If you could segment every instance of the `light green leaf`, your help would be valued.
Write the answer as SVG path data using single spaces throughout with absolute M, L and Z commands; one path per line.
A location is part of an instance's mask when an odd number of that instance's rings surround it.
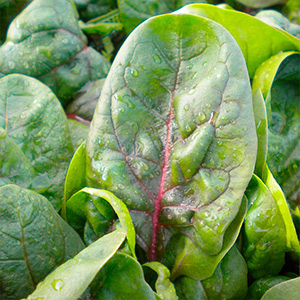
M 158 276 L 157 280 L 155 284 L 155 288 L 157 293 L 160 297 L 163 300 L 178 300 L 178 296 L 176 295 L 176 291 L 173 284 L 170 280 L 170 272 L 168 268 L 162 264 L 158 262 L 151 262 L 143 264 L 143 267 L 148 267 L 150 268 L 158 274 Z
M 88 204 L 88 201 L 92 201 L 93 203 L 100 213 L 103 212 L 103 208 L 102 204 L 103 200 L 107 201 L 112 207 L 118 216 L 121 224 L 127 231 L 127 238 L 129 246 L 132 252 L 132 254 L 136 259 L 135 252 L 135 230 L 128 210 L 126 206 L 122 201 L 109 191 L 96 189 L 92 188 L 84 188 L 75 194 L 67 201 L 66 206 L 66 215 L 71 225 L 75 221 L 76 223 L 76 218 L 84 218 L 85 214 L 85 209 Z M 91 200 L 89 199 L 88 195 L 94 196 L 98 197 Z M 70 215 L 72 219 L 70 221 Z
M 217 22 L 223 26 L 233 35 L 240 47 L 244 55 L 250 76 L 252 78 L 256 69 L 266 60 L 272 56 L 282 51 L 293 50 L 300 50 L 300 40 L 293 36 L 283 31 L 268 25 L 254 17 L 244 13 L 237 11 L 219 8 L 212 5 L 202 4 L 196 4 L 192 5 L 188 5 L 175 13 L 188 13 L 206 17 L 211 19 Z M 259 35 L 255 34 L 259 31 Z
M 101 268 L 111 259 L 123 242 L 126 236 L 127 230 L 124 228 L 120 228 L 111 233 L 106 235 L 83 250 L 73 258 L 57 268 L 51 274 L 47 276 L 45 280 L 38 285 L 36 289 L 31 295 L 27 297 L 27 300 L 47 299 L 48 300 L 77 300 L 80 296 L 87 288 Z
M 261 299 L 262 300 L 280 300 L 284 299 L 293 300 L 297 300 L 299 299 L 300 285 L 300 277 L 297 277 L 297 278 L 286 281 L 276 285 L 267 291 Z
M 15 185 L 6 185 L 0 188 L 0 276 L 1 280 L 0 289 L 0 299 L 11 300 L 19 299 L 25 297 L 35 289 L 37 284 L 50 272 L 57 266 L 78 253 L 84 246 L 80 238 L 74 230 L 66 223 L 60 217 L 46 198 L 32 191 L 27 190 Z
M 263 8 L 272 6 L 280 4 L 283 4 L 287 1 L 285 0 L 236 0 L 239 2 L 247 6 L 257 8 Z

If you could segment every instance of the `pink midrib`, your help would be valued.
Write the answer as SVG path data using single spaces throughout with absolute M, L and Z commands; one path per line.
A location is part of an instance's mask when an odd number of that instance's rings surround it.
M 164 192 L 164 187 L 166 176 L 168 164 L 169 155 L 170 151 L 169 146 L 171 131 L 171 123 L 173 115 L 173 108 L 171 104 L 169 119 L 167 125 L 167 135 L 165 149 L 164 158 L 164 162 L 162 172 L 161 180 L 158 194 L 156 198 L 154 203 L 155 205 L 154 214 L 152 219 L 153 225 L 153 230 L 151 247 L 150 251 L 151 259 L 152 261 L 156 260 L 156 254 L 157 238 L 159 226 L 159 222 L 158 222 L 161 209 L 161 200 L 163 196 Z

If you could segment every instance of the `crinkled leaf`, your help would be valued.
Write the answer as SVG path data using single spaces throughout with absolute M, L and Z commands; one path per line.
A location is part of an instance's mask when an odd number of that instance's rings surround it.
M 154 300 L 155 298 L 154 292 L 145 280 L 141 265 L 135 259 L 130 256 L 125 254 L 117 253 L 104 267 L 100 272 L 97 278 L 96 282 L 94 282 L 91 288 L 92 299 L 97 300 L 113 300 L 117 299 L 124 300 Z
M 202 285 L 200 280 L 195 280 L 186 276 L 181 276 L 174 282 L 176 289 L 177 295 L 179 296 L 179 300 L 208 300 L 206 293 Z
M 243 257 L 235 246 L 224 256 L 224 257 L 218 266 L 213 275 L 213 276 L 203 281 L 202 283 L 207 295 L 209 300 L 240 300 L 246 297 L 248 288 L 247 283 L 247 266 Z
M 121 13 L 121 17 L 124 24 L 125 29 L 127 33 L 130 33 L 134 28 L 147 19 L 153 16 L 166 13 L 171 12 L 187 4 L 193 3 L 206 2 L 208 1 L 204 0 L 175 0 L 177 1 L 169 0 L 144 0 L 140 1 L 130 0 L 118 0 L 118 5 Z
M 248 6 L 256 8 L 263 8 L 272 6 L 280 4 L 283 4 L 287 1 L 285 0 L 236 0 L 239 2 L 247 6 Z
M 254 17 L 241 12 L 227 9 L 222 9 L 212 5 L 200 4 L 196 4 L 192 5 L 188 5 L 175 13 L 191 13 L 209 18 L 217 22 L 226 28 L 233 36 L 239 45 L 245 57 L 250 77 L 252 78 L 256 69 L 267 59 L 281 51 L 292 50 L 300 50 L 300 40 L 281 30 L 275 28 L 266 24 Z
M 91 120 L 93 116 L 97 102 L 101 93 L 103 85 L 104 85 L 105 79 L 100 79 L 95 81 L 87 83 L 83 88 L 79 90 L 79 94 L 66 108 L 66 112 L 70 114 L 74 114 L 87 120 Z
M 19 73 L 38 78 L 50 87 L 58 97 L 61 102 L 65 104 L 73 98 L 78 90 L 88 82 L 106 77 L 109 67 L 109 63 L 106 58 L 91 48 L 87 46 L 87 39 L 79 28 L 78 17 L 74 4 L 71 0 L 35 0 L 19 15 L 14 19 L 9 28 L 6 41 L 0 48 L 0 73 L 4 74 Z
M 70 133 L 72 144 L 73 144 L 73 148 L 76 149 L 86 140 L 88 134 L 89 124 L 88 122 L 82 122 L 78 121 L 75 119 L 68 118 L 68 126 Z
M 75 194 L 67 201 L 66 206 L 66 215 L 69 222 L 72 226 L 76 227 L 78 220 L 87 218 L 87 214 L 90 214 L 89 205 L 91 201 L 99 212 L 105 217 L 106 217 L 105 207 L 103 207 L 103 200 L 107 201 L 112 207 L 116 213 L 121 223 L 122 227 L 126 228 L 127 232 L 127 240 L 133 256 L 135 257 L 135 230 L 128 210 L 126 206 L 123 202 L 110 192 L 105 190 L 101 190 L 92 188 L 84 188 Z M 89 195 L 97 197 L 98 198 L 90 198 Z M 106 219 L 110 219 L 109 215 Z
M 244 245 L 243 254 L 246 260 L 251 276 L 256 279 L 266 276 L 272 276 L 277 275 L 285 263 L 286 242 L 286 232 L 285 223 L 278 204 L 267 187 L 258 177 L 254 175 L 246 192 L 247 197 L 250 203 L 250 207 L 247 213 L 243 229 L 244 229 L 244 236 L 243 241 Z
M 127 231 L 125 228 L 120 228 L 111 233 L 106 235 L 83 250 L 73 258 L 57 268 L 50 274 L 45 279 L 43 282 L 39 283 L 36 289 L 31 295 L 27 297 L 27 300 L 47 299 L 48 300 L 77 300 L 80 296 L 87 288 L 101 268 L 112 258 L 125 239 Z
M 64 180 L 68 165 L 72 155 L 73 149 L 71 142 L 65 114 L 58 100 L 48 87 L 41 83 L 37 80 L 23 75 L 14 74 L 0 78 L 0 127 L 3 128 L 7 137 L 6 140 L 11 146 L 2 144 L 1 147 L 14 148 L 14 153 L 20 153 L 19 157 L 12 157 L 11 153 L 1 152 L 1 161 L 5 161 L 5 165 L 1 166 L 1 185 L 8 183 L 15 183 L 27 188 L 35 190 L 47 197 L 56 208 L 60 210 L 62 198 Z M 28 169 L 28 174 L 26 178 L 24 168 Z M 24 158 L 24 165 L 19 161 Z
M 274 276 L 272 277 L 267 277 L 261 278 L 255 281 L 250 287 L 248 291 L 247 298 L 245 299 L 250 300 L 260 300 L 267 290 L 268 290 L 272 287 L 291 278 L 284 276 Z
M 138 243 L 150 259 L 161 259 L 170 237 L 176 232 L 190 240 L 199 256 L 209 257 L 214 261 L 211 266 L 215 266 L 232 245 L 223 246 L 223 237 L 228 228 L 239 212 L 243 194 L 252 174 L 256 153 L 256 136 L 248 74 L 242 55 L 233 38 L 219 25 L 207 19 L 190 15 L 166 15 L 148 20 L 136 29 L 123 45 L 116 58 L 101 94 L 90 129 L 87 144 L 87 185 L 106 189 L 116 194 L 131 209 L 131 216 L 136 227 Z M 205 268 L 204 272 L 212 273 L 214 269 Z
M 155 262 L 151 262 L 143 264 L 143 267 L 147 267 L 150 268 L 158 274 L 158 277 L 155 284 L 155 288 L 157 293 L 160 297 L 163 300 L 178 300 L 178 296 L 176 295 L 176 291 L 173 284 L 170 280 L 170 272 L 168 268 L 162 264 L 154 261 Z
M 240 231 L 243 222 L 245 217 L 247 206 L 247 200 L 244 196 L 239 213 L 228 228 L 224 236 L 223 245 L 222 249 L 218 255 L 212 256 L 204 252 L 200 252 L 190 239 L 184 236 L 174 235 L 171 240 L 166 250 L 166 254 L 163 261 L 171 270 L 171 279 L 173 280 L 181 275 L 188 274 L 193 278 L 202 280 L 211 276 L 216 268 L 218 263 L 224 256 L 232 246 L 236 240 Z
M 75 231 L 61 219 L 47 199 L 36 193 L 19 187 L 15 185 L 7 185 L 0 188 L 0 276 L 1 280 L 0 289 L 0 299 L 12 300 L 19 299 L 26 296 L 35 289 L 36 285 L 50 272 L 58 265 L 78 253 L 84 246 L 81 240 Z
M 300 255 L 300 244 L 297 235 L 287 203 L 283 193 L 280 187 L 274 178 L 270 171 L 266 166 L 262 179 L 263 181 L 270 191 L 277 204 L 284 221 L 286 230 L 286 236 L 287 246 L 288 250 L 295 252 L 296 259 L 299 263 Z
M 286 18 L 279 12 L 274 10 L 265 10 L 258 12 L 255 17 L 268 24 L 275 27 L 280 28 L 284 30 L 298 38 L 300 38 L 300 25 L 295 24 L 291 22 Z
M 269 126 L 267 163 L 274 176 L 284 191 L 288 199 L 291 203 L 295 203 L 299 197 L 300 189 L 300 119 L 299 107 L 300 87 L 300 55 L 294 52 L 289 52 L 285 53 L 281 53 L 271 58 L 265 62 L 258 68 L 253 81 L 253 90 L 255 94 L 261 91 L 265 99 L 267 108 L 267 117 Z
M 282 300 L 280 299 L 298 300 L 299 298 L 300 284 L 300 277 L 297 277 L 297 278 L 285 281 L 276 285 L 267 291 L 261 299 L 262 300 Z

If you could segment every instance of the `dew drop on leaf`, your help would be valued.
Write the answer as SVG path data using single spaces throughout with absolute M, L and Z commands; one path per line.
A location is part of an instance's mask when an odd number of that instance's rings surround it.
M 55 279 L 51 282 L 51 287 L 52 285 L 53 289 L 57 291 L 61 291 L 63 288 L 65 284 L 63 281 L 64 280 L 59 279 Z

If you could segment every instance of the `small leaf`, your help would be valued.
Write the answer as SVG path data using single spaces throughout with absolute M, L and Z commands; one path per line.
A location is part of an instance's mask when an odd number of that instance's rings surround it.
M 176 295 L 176 291 L 173 284 L 170 280 L 170 273 L 169 269 L 165 266 L 158 262 L 151 262 L 143 264 L 143 267 L 148 267 L 150 268 L 158 274 L 158 276 L 157 280 L 155 284 L 156 291 L 162 300 L 178 300 L 178 296 Z
M 127 238 L 129 246 L 132 252 L 132 254 L 136 259 L 135 252 L 135 230 L 128 210 L 125 204 L 119 199 L 110 192 L 105 190 L 101 190 L 92 188 L 84 188 L 75 194 L 67 201 L 66 206 L 66 213 L 68 220 L 70 215 L 77 215 L 80 217 L 84 216 L 84 208 L 89 200 L 88 195 L 99 197 L 95 199 L 93 197 L 92 201 L 100 213 L 102 209 L 101 205 L 101 201 L 105 200 L 110 204 L 118 216 L 121 224 L 127 231 Z
M 123 242 L 126 236 L 127 230 L 124 228 L 120 228 L 98 240 L 83 250 L 73 258 L 57 268 L 51 274 L 47 276 L 45 280 L 38 285 L 36 289 L 31 295 L 27 297 L 27 300 L 47 299 L 48 300 L 77 300 L 86 289 L 99 271 L 116 252 Z
M 145 280 L 141 265 L 135 259 L 130 256 L 125 254 L 117 253 L 104 267 L 100 272 L 91 288 L 92 299 L 97 300 L 117 300 L 115 299 L 124 300 L 155 300 L 155 294 Z

